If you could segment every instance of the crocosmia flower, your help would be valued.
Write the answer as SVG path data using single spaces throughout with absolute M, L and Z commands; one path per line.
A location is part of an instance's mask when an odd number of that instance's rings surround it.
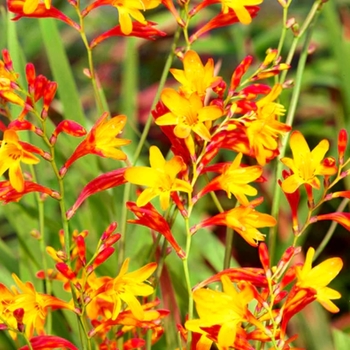
M 126 123 L 126 116 L 120 115 L 113 117 L 107 121 L 108 113 L 104 113 L 97 121 L 86 137 L 78 146 L 72 155 L 66 162 L 61 172 L 62 175 L 71 165 L 75 161 L 81 157 L 90 154 L 95 154 L 104 157 L 119 160 L 126 160 L 126 154 L 117 148 L 128 144 L 132 141 L 119 138 L 118 137 Z
M 222 11 L 224 14 L 228 13 L 229 9 L 232 9 L 236 14 L 239 20 L 242 24 L 250 24 L 252 20 L 251 16 L 249 12 L 246 8 L 246 6 L 252 6 L 261 4 L 264 0 L 221 0 L 222 6 Z
M 0 103 L 2 98 L 6 101 L 14 103 L 23 107 L 25 103 L 23 99 L 17 95 L 14 91 L 17 87 L 16 83 L 17 79 L 17 75 L 15 73 L 9 72 L 6 68 L 5 64 L 1 59 L 0 62 Z
M 39 335 L 43 335 L 45 333 L 44 326 L 47 314 L 49 309 L 66 309 L 73 310 L 74 306 L 57 298 L 56 297 L 37 292 L 31 282 L 23 282 L 13 273 L 12 276 L 17 285 L 20 290 L 13 299 L 11 303 L 8 307 L 9 310 L 14 311 L 20 308 L 23 308 L 24 312 L 23 322 L 25 326 L 25 332 L 28 337 L 31 338 L 35 330 Z
M 257 246 L 258 242 L 264 240 L 264 235 L 257 228 L 272 227 L 276 225 L 276 219 L 270 215 L 258 212 L 251 206 L 246 207 L 240 206 L 228 211 L 223 212 L 204 220 L 200 223 L 192 228 L 190 232 L 194 232 L 200 228 L 215 225 L 226 226 L 231 228 L 241 235 L 246 242 L 253 246 Z
M 188 99 L 171 88 L 165 88 L 161 95 L 161 99 L 164 104 L 170 111 L 156 119 L 156 124 L 160 126 L 174 125 L 174 133 L 176 137 L 184 139 L 191 154 L 195 154 L 191 130 L 202 139 L 206 141 L 210 141 L 211 137 L 210 133 L 207 127 L 204 123 L 208 121 L 212 121 L 217 119 L 222 115 L 222 111 L 219 107 L 214 105 L 210 106 L 203 106 L 203 100 L 194 92 Z
M 305 262 L 303 266 L 296 266 L 297 286 L 299 288 L 311 288 L 317 291 L 316 300 L 322 304 L 328 311 L 334 313 L 339 311 L 338 307 L 330 300 L 334 299 L 338 299 L 342 296 L 340 293 L 326 286 L 338 275 L 343 266 L 343 263 L 341 259 L 337 257 L 328 259 L 314 267 L 312 267 L 312 262 L 315 252 L 314 248 L 310 247 L 307 253 Z
M 180 90 L 184 95 L 189 96 L 193 93 L 197 93 L 200 97 L 204 97 L 208 88 L 217 85 L 221 81 L 221 77 L 214 77 L 214 62 L 211 57 L 204 66 L 200 58 L 196 52 L 190 49 L 185 55 L 183 61 L 184 70 L 176 69 L 170 69 L 170 71 L 176 80 L 178 80 L 182 85 L 180 88 Z
M 241 167 L 240 165 L 243 154 L 240 152 L 232 163 L 225 166 L 221 175 L 215 178 L 207 185 L 200 192 L 197 196 L 200 197 L 206 193 L 210 191 L 214 191 L 220 189 L 225 190 L 229 198 L 231 198 L 232 193 L 242 205 L 247 206 L 249 202 L 246 196 L 253 196 L 257 195 L 257 190 L 247 183 L 257 180 L 261 176 L 263 171 L 261 166 L 253 166 Z
M 102 294 L 109 296 L 112 299 L 114 307 L 112 312 L 111 319 L 114 321 L 122 310 L 122 302 L 126 302 L 132 313 L 137 319 L 142 320 L 144 316 L 144 311 L 140 303 L 135 296 L 148 296 L 152 294 L 154 290 L 153 287 L 145 282 L 152 274 L 158 265 L 155 263 L 150 263 L 135 271 L 128 273 L 127 272 L 129 264 L 129 259 L 126 258 L 117 277 L 107 282 L 96 291 L 96 295 L 102 296 Z
M 322 140 L 311 152 L 303 135 L 298 131 L 294 131 L 291 136 L 290 141 L 290 145 L 294 159 L 285 157 L 280 160 L 293 171 L 293 174 L 283 181 L 281 185 L 284 192 L 289 193 L 295 192 L 300 185 L 306 184 L 316 189 L 320 189 L 320 181 L 317 177 L 317 175 L 334 175 L 337 171 L 336 165 L 330 167 L 323 163 L 324 157 L 329 148 L 329 143 L 326 139 Z
M 181 157 L 177 156 L 174 157 L 168 161 L 165 160 L 161 152 L 155 145 L 150 148 L 150 163 L 151 167 L 133 167 L 126 169 L 124 176 L 126 180 L 132 183 L 149 187 L 143 191 L 137 200 L 137 206 L 144 206 L 154 198 L 160 196 L 161 209 L 165 210 L 169 207 L 170 201 L 170 194 L 174 191 L 180 191 L 188 193 L 191 193 L 192 188 L 188 182 L 175 178 L 181 170 L 184 170 L 185 165 Z
M 152 9 L 156 7 L 160 4 L 160 0 L 97 0 L 85 9 L 83 12 L 84 15 L 88 14 L 91 10 L 100 6 L 104 6 L 108 5 L 116 7 L 118 11 L 119 15 L 119 21 L 122 33 L 126 35 L 131 34 L 133 27 L 132 18 L 141 24 L 148 25 L 146 20 L 141 12 L 148 9 Z
M 254 295 L 249 285 L 243 282 L 241 286 L 242 290 L 238 292 L 228 277 L 224 275 L 220 278 L 223 286 L 223 292 L 207 289 L 198 289 L 193 293 L 193 297 L 198 315 L 199 319 L 190 320 L 185 323 L 186 329 L 203 335 L 200 343 L 208 344 L 208 339 L 214 339 L 222 349 L 227 349 L 234 346 L 236 335 L 240 328 L 241 323 L 246 321 L 258 325 L 259 323 L 250 312 L 248 309 L 248 303 L 253 300 Z
M 6 130 L 4 133 L 4 137 L 1 142 L 0 153 L 0 175 L 4 174 L 5 170 L 9 170 L 9 178 L 11 185 L 16 191 L 20 192 L 24 192 L 24 180 L 22 172 L 20 163 L 22 162 L 26 164 L 37 164 L 40 160 L 30 152 L 24 149 L 23 145 L 19 141 L 19 139 L 15 131 L 11 130 Z

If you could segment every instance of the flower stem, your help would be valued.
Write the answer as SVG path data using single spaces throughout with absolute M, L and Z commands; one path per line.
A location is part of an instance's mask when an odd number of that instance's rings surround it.
M 297 105 L 299 98 L 301 88 L 301 84 L 308 54 L 308 50 L 312 35 L 314 26 L 320 13 L 322 1 L 318 0 L 314 4 L 311 9 L 298 36 L 295 40 L 295 44 L 290 51 L 294 53 L 296 45 L 299 39 L 306 31 L 306 35 L 299 60 L 295 80 L 295 84 L 292 95 L 289 109 L 286 120 L 286 124 L 292 126 L 294 119 Z M 277 226 L 270 228 L 269 235 L 269 249 L 271 261 L 274 261 L 274 255 L 276 247 L 277 233 Z M 276 185 L 273 198 L 273 203 L 271 215 L 277 218 L 280 207 L 281 195 L 281 189 Z M 281 140 L 280 157 L 282 158 L 285 154 L 288 137 L 286 137 Z M 275 180 L 279 179 L 281 176 L 283 164 L 279 161 L 276 167 Z M 285 80 L 283 75 L 282 75 L 281 81 Z

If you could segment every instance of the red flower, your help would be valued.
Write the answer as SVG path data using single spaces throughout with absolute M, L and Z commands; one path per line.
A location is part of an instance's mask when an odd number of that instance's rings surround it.
M 86 199 L 93 194 L 114 187 L 124 184 L 126 181 L 124 178 L 125 167 L 121 169 L 118 169 L 101 175 L 97 177 L 90 182 L 84 187 L 75 203 L 66 213 L 67 219 L 70 219 L 74 215 L 76 211 L 85 200 Z
M 186 256 L 184 251 L 182 249 L 178 244 L 173 236 L 170 228 L 167 222 L 150 203 L 149 203 L 142 207 L 138 207 L 135 203 L 131 202 L 126 203 L 127 208 L 133 212 L 137 216 L 138 220 L 128 220 L 129 223 L 133 223 L 145 226 L 162 234 L 174 249 L 177 254 L 180 258 L 184 258 Z
M 143 38 L 149 40 L 154 40 L 158 37 L 166 36 L 166 33 L 153 27 L 156 23 L 148 21 L 146 25 L 138 22 L 133 22 L 133 25 L 131 33 L 127 35 L 122 32 L 120 24 L 118 25 L 100 35 L 91 41 L 90 48 L 93 48 L 105 40 L 111 37 L 116 36 L 133 36 Z

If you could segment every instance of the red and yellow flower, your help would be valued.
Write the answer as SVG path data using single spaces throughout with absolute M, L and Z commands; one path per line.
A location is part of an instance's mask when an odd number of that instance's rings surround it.
M 20 143 L 19 139 L 15 131 L 11 130 L 6 130 L 4 133 L 4 137 L 1 142 L 0 153 L 0 175 L 3 175 L 6 170 L 9 170 L 9 178 L 11 185 L 16 191 L 20 192 L 24 192 L 24 180 L 21 168 L 21 162 L 28 164 L 37 164 L 40 160 L 30 152 L 24 148 L 26 144 Z
M 126 154 L 118 148 L 128 144 L 132 141 L 119 138 L 118 136 L 122 131 L 126 123 L 126 116 L 122 115 L 115 116 L 107 121 L 108 113 L 104 113 L 97 121 L 85 138 L 78 146 L 60 171 L 61 175 L 65 173 L 72 164 L 78 159 L 88 154 L 95 154 L 102 157 L 111 158 L 117 160 L 126 160 Z

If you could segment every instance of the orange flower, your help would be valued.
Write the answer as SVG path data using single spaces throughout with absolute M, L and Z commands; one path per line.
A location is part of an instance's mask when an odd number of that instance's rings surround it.
M 5 130 L 3 140 L 1 141 L 0 154 L 0 175 L 3 175 L 6 170 L 9 170 L 9 178 L 11 185 L 16 191 L 20 192 L 24 192 L 24 180 L 20 164 L 22 162 L 26 164 L 37 164 L 40 160 L 24 148 L 24 144 L 21 144 L 17 135 L 15 131 L 11 130 Z
M 137 319 L 142 320 L 144 316 L 144 311 L 136 296 L 148 296 L 152 294 L 154 290 L 152 286 L 146 283 L 145 280 L 151 276 L 156 269 L 157 265 L 156 263 L 150 263 L 133 272 L 127 273 L 129 263 L 129 259 L 126 258 L 117 277 L 110 280 L 101 287 L 95 292 L 95 296 L 101 296 L 105 295 L 111 298 L 113 303 L 113 308 L 111 318 L 114 321 L 118 316 L 122 309 L 122 302 L 126 303 L 132 313 Z
M 264 241 L 264 235 L 257 228 L 272 227 L 276 225 L 276 220 L 270 215 L 258 212 L 253 207 L 253 205 L 246 207 L 240 206 L 225 212 L 220 213 L 213 217 L 208 218 L 192 228 L 190 232 L 194 232 L 201 228 L 213 225 L 220 225 L 230 227 L 242 236 L 246 241 L 248 243 L 253 246 L 257 246 L 259 241 Z
M 62 176 L 74 162 L 81 157 L 90 154 L 95 154 L 104 157 L 119 160 L 126 160 L 126 154 L 117 148 L 128 144 L 132 141 L 118 138 L 118 136 L 122 131 L 126 123 L 126 116 L 120 115 L 113 117 L 107 121 L 108 113 L 104 113 L 97 121 L 86 137 L 78 146 L 60 171 Z
M 316 175 L 334 175 L 337 171 L 336 166 L 328 166 L 322 162 L 325 155 L 329 148 L 329 142 L 324 139 L 311 151 L 303 135 L 298 131 L 294 131 L 290 138 L 290 145 L 293 155 L 293 159 L 285 157 L 280 160 L 293 171 L 293 174 L 283 181 L 281 185 L 283 191 L 287 193 L 292 193 L 296 191 L 300 185 L 307 184 L 316 189 L 320 189 L 320 182 Z
M 54 7 L 47 8 L 46 5 L 37 1 L 35 10 L 33 4 L 24 0 L 7 0 L 8 10 L 16 15 L 12 20 L 17 20 L 23 17 L 42 18 L 56 18 L 66 23 L 71 26 L 76 30 L 80 30 L 80 26 L 75 22 L 60 11 Z M 25 6 L 28 6 L 29 3 L 29 7 L 30 13 L 25 12 Z
M 225 190 L 230 199 L 232 193 L 243 206 L 247 206 L 249 202 L 246 196 L 254 196 L 257 194 L 257 190 L 253 187 L 247 184 L 250 182 L 254 181 L 260 177 L 262 173 L 262 167 L 258 166 L 259 165 L 254 166 L 242 167 L 240 165 L 242 157 L 242 153 L 239 153 L 236 157 L 232 164 L 225 166 L 222 174 L 215 178 L 198 193 L 196 197 L 202 197 L 205 193 L 219 189 Z
M 30 14 L 34 12 L 37 8 L 41 0 L 25 0 L 24 4 L 23 9 L 24 14 Z M 44 0 L 45 7 L 46 9 L 50 9 L 51 7 L 51 0 Z
M 170 71 L 173 75 L 175 79 L 179 81 L 182 85 L 180 88 L 181 93 L 188 97 L 193 93 L 197 93 L 202 99 L 204 97 L 208 88 L 217 85 L 221 81 L 221 77 L 214 77 L 214 62 L 212 58 L 210 58 L 204 67 L 199 55 L 194 51 L 188 50 L 185 55 L 183 61 L 184 70 L 176 69 L 170 69 Z
M 144 25 L 148 25 L 146 20 L 140 10 L 144 11 L 148 9 L 152 9 L 156 7 L 160 4 L 161 0 L 97 0 L 89 6 L 82 12 L 85 17 L 92 9 L 102 6 L 110 5 L 116 7 L 118 11 L 119 17 L 119 21 L 122 33 L 128 35 L 132 32 L 133 28 L 132 17 L 138 22 Z
M 171 192 L 178 191 L 189 193 L 193 190 L 190 184 L 183 180 L 175 178 L 178 173 L 186 167 L 181 157 L 177 156 L 168 161 L 165 160 L 159 149 L 155 146 L 151 146 L 150 151 L 150 163 L 151 167 L 133 167 L 126 169 L 124 176 L 126 180 L 132 183 L 149 187 L 150 188 L 145 189 L 138 198 L 136 202 L 138 206 L 144 206 L 156 196 L 160 196 L 161 209 L 165 210 L 169 207 L 170 201 L 170 196 Z
M 305 262 L 303 266 L 296 266 L 297 288 L 311 288 L 317 291 L 316 300 L 322 304 L 328 311 L 334 313 L 339 311 L 338 307 L 330 300 L 334 299 L 338 299 L 342 296 L 340 293 L 326 286 L 338 275 L 343 266 L 343 263 L 341 259 L 337 257 L 328 259 L 312 268 L 312 262 L 315 252 L 314 248 L 310 247 L 308 250 Z
M 242 24 L 250 24 L 252 20 L 251 16 L 249 12 L 246 8 L 246 6 L 252 6 L 261 4 L 264 1 L 262 0 L 220 0 L 222 4 L 222 12 L 226 15 L 229 11 L 229 9 L 232 9 L 236 14 L 239 20 Z

